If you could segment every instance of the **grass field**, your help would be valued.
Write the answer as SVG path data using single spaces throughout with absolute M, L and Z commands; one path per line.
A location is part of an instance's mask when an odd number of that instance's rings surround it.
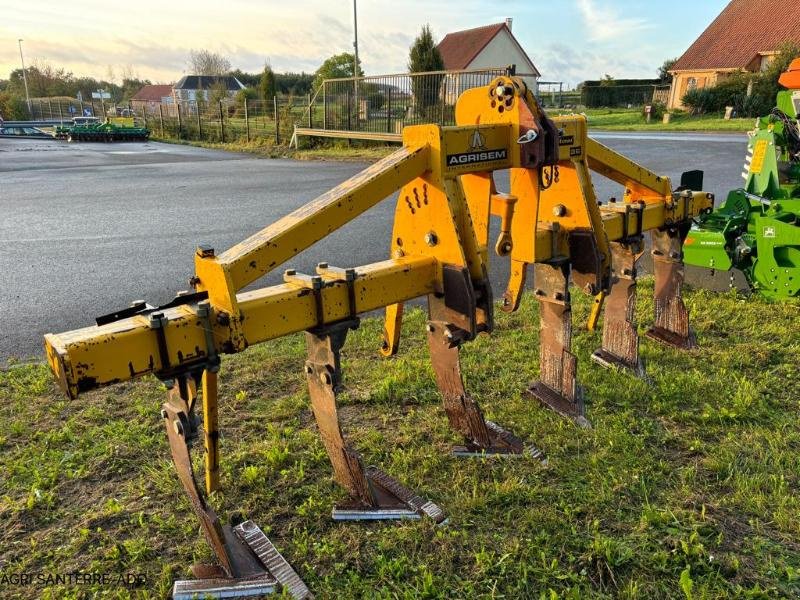
M 665 124 L 659 119 L 654 119 L 650 124 L 646 123 L 640 107 L 632 109 L 585 109 L 589 122 L 590 129 L 625 131 L 665 131 L 728 132 L 744 132 L 754 129 L 755 118 L 739 118 L 727 120 L 718 115 L 701 115 L 695 116 L 682 112 L 673 114 L 669 124 Z M 550 114 L 558 114 L 559 110 L 553 109 Z
M 541 447 L 550 458 L 546 467 L 533 459 L 456 459 L 447 450 L 457 439 L 448 428 L 433 381 L 424 344 L 424 312 L 415 308 L 407 318 L 400 355 L 387 361 L 376 358 L 381 322 L 367 319 L 350 337 L 343 356 L 346 391 L 342 400 L 347 432 L 368 463 L 377 464 L 447 510 L 450 523 L 438 528 L 428 521 L 362 524 L 333 523 L 329 517 L 332 504 L 341 498 L 310 413 L 302 369 L 305 353 L 302 335 L 255 347 L 224 362 L 221 374 L 222 490 L 212 500 L 223 517 L 236 510 L 259 523 L 319 598 L 642 598 L 797 598 L 800 594 L 800 305 L 691 290 L 686 296 L 701 348 L 687 354 L 642 341 L 650 383 L 599 368 L 587 360 L 601 336 L 576 328 L 574 344 L 593 430 L 582 430 L 524 398 L 519 391 L 538 373 L 537 310 L 529 295 L 518 314 L 499 314 L 496 334 L 468 344 L 463 352 L 467 385 L 490 416 Z M 0 598 L 164 598 L 174 578 L 188 577 L 190 563 L 211 557 L 172 468 L 159 414 L 165 388 L 153 377 L 88 394 L 73 402 L 61 397 L 44 366 L 26 365 L 0 372 Z M 23 586 L 9 582 L 11 574 L 75 572 L 144 575 L 146 585 Z M 639 313 L 643 328 L 652 315 L 652 281 L 645 279 L 640 289 Z M 585 322 L 589 308 L 588 298 L 575 294 L 574 321 Z

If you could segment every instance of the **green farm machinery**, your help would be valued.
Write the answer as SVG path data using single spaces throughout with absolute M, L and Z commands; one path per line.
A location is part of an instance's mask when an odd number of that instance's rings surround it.
M 150 130 L 143 126 L 137 125 L 133 118 L 115 118 L 107 119 L 103 122 L 91 122 L 56 128 L 55 137 L 71 141 L 103 142 L 126 141 L 146 141 L 150 135 Z
M 800 296 L 800 119 L 800 59 L 796 59 L 779 81 L 787 89 L 778 93 L 777 106 L 769 115 L 758 120 L 755 130 L 749 133 L 748 151 L 743 174 L 745 186 L 729 193 L 724 203 L 715 210 L 698 218 L 684 242 L 684 263 L 724 271 L 737 269 L 743 272 L 752 290 L 767 297 L 784 298 Z

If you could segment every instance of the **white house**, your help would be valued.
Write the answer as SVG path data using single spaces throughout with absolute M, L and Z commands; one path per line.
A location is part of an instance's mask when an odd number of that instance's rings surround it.
M 486 69 L 515 65 L 517 74 L 524 80 L 534 93 L 537 93 L 540 73 L 526 52 L 512 33 L 512 19 L 508 18 L 504 22 L 451 33 L 447 34 L 438 45 L 446 70 L 451 71 Z M 458 85 L 459 92 L 472 86 L 465 82 Z

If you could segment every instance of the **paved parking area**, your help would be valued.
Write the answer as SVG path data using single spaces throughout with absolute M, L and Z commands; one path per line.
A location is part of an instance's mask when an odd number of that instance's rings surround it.
M 197 243 L 207 243 L 222 251 L 361 170 L 366 165 L 349 162 L 315 162 L 261 159 L 247 155 L 152 142 L 119 144 L 73 144 L 44 140 L 2 140 L 0 149 L 0 366 L 10 357 L 40 358 L 42 334 L 91 325 L 95 316 L 127 306 L 132 299 L 144 299 L 154 304 L 166 302 L 183 288 L 193 271 L 192 256 Z M 597 134 L 599 141 L 676 180 L 683 169 L 706 169 L 706 188 L 721 195 L 739 184 L 746 144 L 745 136 L 626 134 Z M 393 199 L 388 199 L 291 261 L 291 266 L 308 273 L 322 259 L 343 267 L 385 259 L 388 251 L 394 207 Z M 504 263 L 497 260 L 491 274 L 496 293 L 503 292 L 508 273 Z M 599 177 L 594 183 L 599 199 L 620 195 L 619 186 Z M 257 284 L 277 283 L 283 269 L 279 268 Z M 715 285 L 727 286 L 728 274 L 718 274 Z M 695 281 L 709 282 L 708 272 L 702 271 Z M 497 187 L 507 189 L 501 173 Z

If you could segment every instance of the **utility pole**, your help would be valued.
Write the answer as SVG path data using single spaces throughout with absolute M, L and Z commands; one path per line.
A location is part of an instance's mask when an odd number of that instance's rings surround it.
M 357 0 L 353 0 L 354 35 L 354 88 L 355 86 L 354 94 L 356 113 L 356 124 L 358 121 L 360 111 L 358 89 L 358 75 L 359 69 L 358 46 L 357 15 Z
M 19 48 L 22 67 L 22 71 L 25 90 L 26 96 L 26 101 L 29 113 L 32 118 L 32 110 L 28 87 L 24 61 L 22 49 L 22 43 L 23 39 L 18 39 Z
M 354 31 L 354 76 L 358 78 L 358 65 L 359 61 L 358 56 L 358 41 L 357 18 L 357 0 L 353 0 Z

